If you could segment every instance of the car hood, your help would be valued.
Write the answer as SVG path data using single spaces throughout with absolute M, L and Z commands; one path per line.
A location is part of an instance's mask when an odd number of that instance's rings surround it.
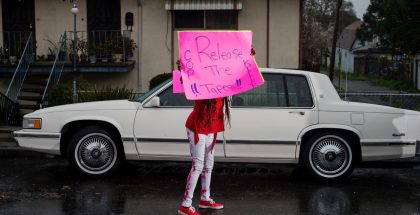
M 356 102 L 338 101 L 340 102 L 332 102 L 325 105 L 320 105 L 320 110 L 323 111 L 337 111 L 354 112 L 375 113 L 401 114 L 416 115 L 420 115 L 420 112 L 416 111 L 409 110 L 392 107 L 381 105 L 372 104 Z
M 111 100 L 107 101 L 104 101 L 90 102 L 71 104 L 57 106 L 41 109 L 29 114 L 25 115 L 25 117 L 42 114 L 55 112 L 72 111 L 80 111 L 103 110 L 130 110 L 137 109 L 140 104 L 140 103 L 134 101 L 126 100 Z

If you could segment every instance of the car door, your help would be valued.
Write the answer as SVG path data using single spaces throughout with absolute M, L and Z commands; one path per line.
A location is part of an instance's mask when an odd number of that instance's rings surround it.
M 312 91 L 307 77 L 303 75 L 284 74 L 274 73 L 262 73 L 266 83 L 258 88 L 252 90 L 232 97 L 231 108 L 231 128 L 225 131 L 226 147 L 225 149 L 227 158 L 244 158 L 267 159 L 295 159 L 295 153 L 298 136 L 302 129 L 318 122 L 318 115 Z
M 190 152 L 189 143 L 187 137 L 185 123 L 188 116 L 192 110 L 193 102 L 186 99 L 184 94 L 174 94 L 172 88 L 172 84 L 168 84 L 156 94 L 152 96 L 144 102 L 143 106 L 137 111 L 134 127 L 134 131 L 137 142 L 136 143 L 140 156 L 144 158 L 158 157 L 164 160 L 166 156 L 168 160 L 180 160 L 190 159 Z M 215 151 L 215 156 L 224 156 L 223 147 L 217 147 Z M 147 103 L 153 101 L 153 98 L 159 98 L 159 105 L 152 107 Z M 219 135 L 218 142 L 222 142 L 223 135 Z

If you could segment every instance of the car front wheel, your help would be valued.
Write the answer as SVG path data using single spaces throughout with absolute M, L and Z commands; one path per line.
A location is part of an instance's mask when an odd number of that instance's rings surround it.
M 325 132 L 323 133 L 317 134 L 310 137 L 303 147 L 303 164 L 306 170 L 314 177 L 319 179 L 332 180 L 345 178 L 353 172 L 353 159 L 354 157 L 350 139 L 337 132 Z
M 92 126 L 81 129 L 73 136 L 68 147 L 67 154 L 70 161 L 75 168 L 84 174 L 94 176 L 100 176 L 109 175 L 118 170 L 121 164 L 121 160 L 117 145 L 112 135 L 100 127 Z

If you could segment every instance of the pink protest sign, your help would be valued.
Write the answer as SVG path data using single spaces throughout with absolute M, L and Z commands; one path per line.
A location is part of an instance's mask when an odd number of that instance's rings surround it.
M 172 72 L 173 76 L 173 93 L 184 93 L 184 89 L 182 84 L 181 73 L 179 70 L 175 70 Z
M 216 98 L 234 95 L 257 87 L 265 83 L 255 61 L 254 56 L 251 55 L 252 41 L 252 31 L 219 31 L 215 32 L 203 31 L 181 31 L 179 34 L 179 42 L 180 58 L 182 69 L 181 73 L 185 92 L 187 99 L 192 100 Z

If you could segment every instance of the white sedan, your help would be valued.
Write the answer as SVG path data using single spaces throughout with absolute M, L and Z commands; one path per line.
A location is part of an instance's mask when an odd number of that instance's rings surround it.
M 351 173 L 355 164 L 366 161 L 411 157 L 416 155 L 416 145 L 420 139 L 420 112 L 376 105 L 342 101 L 327 76 L 321 74 L 296 70 L 276 69 L 261 69 L 266 83 L 259 88 L 231 97 L 231 127 L 218 136 L 215 152 L 216 161 L 231 162 L 276 163 L 287 163 L 300 164 L 312 175 L 318 178 L 329 179 L 343 178 Z M 64 156 L 81 172 L 90 175 L 107 175 L 117 170 L 125 160 L 159 160 L 186 161 L 191 160 L 184 122 L 192 110 L 192 102 L 185 99 L 184 94 L 172 94 L 172 82 L 168 80 L 145 94 L 133 100 L 121 100 L 83 103 L 58 106 L 38 110 L 24 116 L 23 129 L 14 132 L 14 136 L 21 148 Z

